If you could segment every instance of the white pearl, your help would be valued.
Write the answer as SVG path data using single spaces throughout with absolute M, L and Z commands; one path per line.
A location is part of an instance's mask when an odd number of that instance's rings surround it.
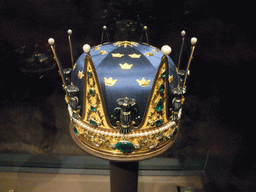
M 89 44 L 85 44 L 83 47 L 83 51 L 86 53 L 89 53 L 90 51 L 90 45 Z
M 191 45 L 195 45 L 197 43 L 197 39 L 198 38 L 194 37 L 192 38 L 191 39 Z
M 162 46 L 161 50 L 164 55 L 166 56 L 170 54 L 172 50 L 170 46 L 166 45 L 165 45 L 163 46 Z
M 53 38 L 49 38 L 48 41 L 49 44 L 52 45 L 56 42 L 55 41 Z
M 183 31 L 181 31 L 181 35 L 183 38 L 186 34 L 186 33 L 183 29 Z
M 70 29 L 67 31 L 68 35 L 71 35 L 72 34 L 72 30 Z

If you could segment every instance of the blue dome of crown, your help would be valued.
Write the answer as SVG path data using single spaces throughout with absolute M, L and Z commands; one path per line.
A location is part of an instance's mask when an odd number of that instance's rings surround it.
M 137 112 L 135 120 L 137 126 L 140 124 L 145 112 L 147 105 L 148 99 L 155 77 L 156 73 L 161 62 L 161 58 L 163 57 L 163 53 L 157 48 L 147 44 L 127 41 L 125 42 L 119 42 L 103 44 L 93 47 L 90 52 L 90 55 L 94 64 L 105 100 L 108 114 L 110 120 L 113 125 L 116 125 L 114 117 L 114 109 L 118 106 L 117 99 L 126 97 L 135 99 L 137 104 L 136 106 Z M 83 76 L 81 79 L 81 74 L 84 74 L 84 59 L 86 54 L 84 52 L 76 62 L 71 78 L 71 82 L 81 90 L 83 90 Z M 178 75 L 176 71 L 176 67 L 172 59 L 168 56 L 169 73 L 170 81 L 170 94 L 172 89 L 178 85 Z M 112 79 L 116 82 L 112 85 L 103 80 L 104 79 Z M 139 83 L 144 79 L 148 84 Z M 81 91 L 80 94 L 84 94 Z

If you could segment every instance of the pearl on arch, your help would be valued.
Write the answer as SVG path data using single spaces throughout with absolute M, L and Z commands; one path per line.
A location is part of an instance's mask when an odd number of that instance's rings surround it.
M 172 50 L 170 46 L 166 45 L 164 45 L 163 47 L 162 45 L 161 52 L 166 56 L 170 54 Z
M 85 44 L 83 47 L 83 51 L 86 53 L 89 53 L 90 51 L 90 45 L 89 44 Z

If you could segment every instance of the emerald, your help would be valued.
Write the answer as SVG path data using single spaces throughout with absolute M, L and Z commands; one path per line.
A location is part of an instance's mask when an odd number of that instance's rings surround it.
M 89 78 L 92 77 L 92 73 L 89 71 L 87 71 L 87 75 Z
M 92 97 L 94 94 L 94 90 L 93 89 L 89 89 L 89 92 Z
M 178 128 L 176 127 L 173 132 L 173 137 L 175 137 L 178 132 Z
M 159 92 L 162 94 L 164 92 L 165 88 L 164 84 L 161 84 L 159 88 Z
M 160 119 L 156 121 L 155 120 L 155 124 L 158 128 L 158 126 L 162 125 L 163 121 L 164 120 Z
M 159 112 L 164 108 L 164 104 L 162 99 L 160 99 L 156 107 L 155 106 L 155 110 Z
M 90 119 L 89 121 L 90 125 L 96 126 L 94 125 L 96 125 L 96 121 Z
M 125 153 L 129 153 L 130 151 L 134 149 L 134 146 L 131 142 L 127 141 L 121 141 L 117 143 L 116 146 L 117 149 Z
M 162 78 L 165 78 L 167 75 L 166 71 L 163 71 L 161 75 Z
M 96 108 L 93 106 L 91 106 L 91 111 L 94 112 L 96 111 Z
M 76 127 L 75 126 L 73 127 L 75 134 L 78 134 L 79 133 Z

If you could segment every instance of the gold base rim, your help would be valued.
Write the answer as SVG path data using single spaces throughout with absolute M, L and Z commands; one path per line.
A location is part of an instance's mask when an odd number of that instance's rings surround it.
M 71 136 L 74 142 L 84 151 L 96 157 L 111 161 L 130 162 L 140 161 L 148 159 L 153 158 L 163 153 L 167 150 L 173 145 L 176 140 L 178 133 L 175 136 L 172 140 L 162 147 L 145 153 L 143 154 L 131 154 L 123 155 L 111 153 L 107 153 L 93 148 L 80 141 L 76 135 L 73 129 L 73 123 L 71 122 L 69 127 L 70 133 Z

